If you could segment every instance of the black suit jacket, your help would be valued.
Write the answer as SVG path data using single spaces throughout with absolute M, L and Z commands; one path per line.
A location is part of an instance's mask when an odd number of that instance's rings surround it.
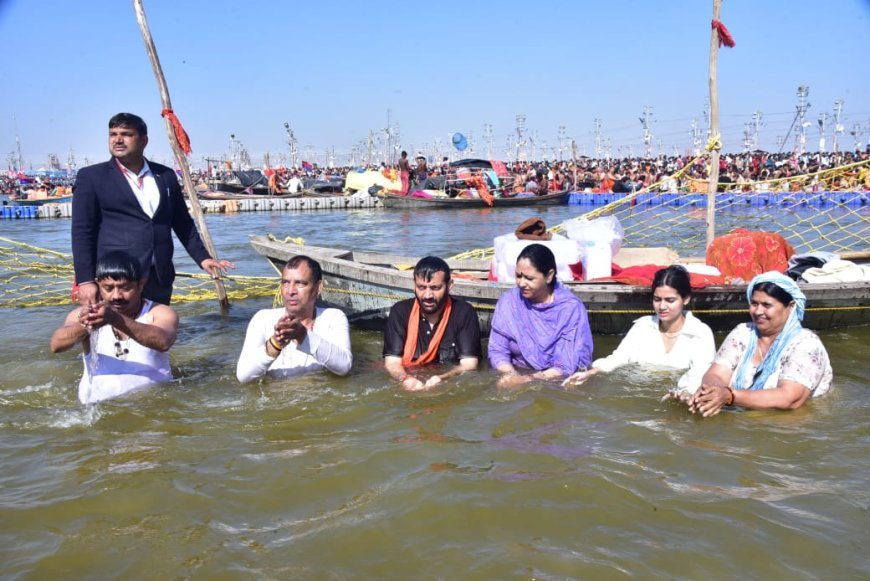
M 73 190 L 71 235 L 76 281 L 94 281 L 96 260 L 110 250 L 124 250 L 140 261 L 146 277 L 153 266 L 160 285 L 170 286 L 176 277 L 172 260 L 174 250 L 172 236 L 173 231 L 197 265 L 209 257 L 187 208 L 175 173 L 171 168 L 152 162 L 148 162 L 160 193 L 160 201 L 154 217 L 150 218 L 142 209 L 130 186 L 116 162 L 112 160 L 83 168 L 78 173 Z

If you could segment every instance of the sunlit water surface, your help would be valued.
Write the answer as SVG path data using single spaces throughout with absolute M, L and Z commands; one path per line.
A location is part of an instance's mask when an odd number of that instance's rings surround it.
M 868 578 L 870 538 L 866 344 L 870 344 L 869 328 L 821 332 L 836 372 L 832 394 L 795 412 L 729 412 L 705 421 L 658 399 L 676 378 L 668 373 L 620 371 L 570 391 L 542 382 L 520 392 L 498 392 L 492 370 L 467 375 L 428 395 L 402 393 L 383 371 L 379 333 L 353 331 L 354 368 L 347 378 L 315 373 L 300 379 L 239 386 L 234 369 L 248 319 L 270 299 L 236 303 L 226 315 L 207 303 L 178 305 L 183 325 L 171 358 L 177 381 L 89 408 L 79 405 L 75 392 L 82 365 L 77 352 L 51 355 L 47 338 L 68 311 L 66 307 L 1 311 L 0 464 L 0 578 L 128 577 L 137 578 L 623 578 L 628 577 L 733 578 Z M 492 236 L 512 231 L 530 212 L 513 209 L 501 211 L 431 212 L 374 211 L 208 217 L 220 254 L 237 262 L 243 274 L 272 274 L 271 268 L 250 250 L 246 237 L 253 232 L 302 237 L 312 244 L 446 255 L 491 244 Z M 69 221 L 3 222 L 4 236 L 60 250 L 68 250 Z M 577 206 L 538 211 L 550 225 L 579 213 Z M 613 350 L 618 337 L 596 337 L 596 357 Z M 180 269 L 193 269 L 181 251 Z

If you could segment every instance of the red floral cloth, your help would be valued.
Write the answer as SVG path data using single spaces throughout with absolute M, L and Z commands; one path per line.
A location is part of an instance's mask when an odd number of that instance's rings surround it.
M 737 229 L 732 232 L 714 239 L 707 251 L 705 263 L 717 267 L 728 282 L 738 278 L 748 282 L 757 274 L 774 270 L 784 273 L 788 267 L 788 260 L 795 252 L 792 246 L 780 235 L 776 233 Z

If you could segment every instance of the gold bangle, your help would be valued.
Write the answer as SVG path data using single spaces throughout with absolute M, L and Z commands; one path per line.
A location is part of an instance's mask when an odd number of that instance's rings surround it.
M 733 405 L 735 396 L 734 390 L 730 387 L 726 387 L 730 393 L 730 399 L 728 403 L 725 405 L 729 406 Z
M 273 335 L 268 339 L 268 343 L 278 352 L 281 352 L 284 348 L 278 344 L 275 340 Z

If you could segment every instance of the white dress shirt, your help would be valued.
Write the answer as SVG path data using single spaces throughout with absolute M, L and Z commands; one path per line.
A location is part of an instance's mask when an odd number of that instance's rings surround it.
M 159 205 L 160 199 L 160 195 L 156 180 L 146 160 L 143 160 L 143 166 L 139 173 L 135 174 L 118 162 L 123 174 L 132 190 L 143 211 L 152 219 Z

